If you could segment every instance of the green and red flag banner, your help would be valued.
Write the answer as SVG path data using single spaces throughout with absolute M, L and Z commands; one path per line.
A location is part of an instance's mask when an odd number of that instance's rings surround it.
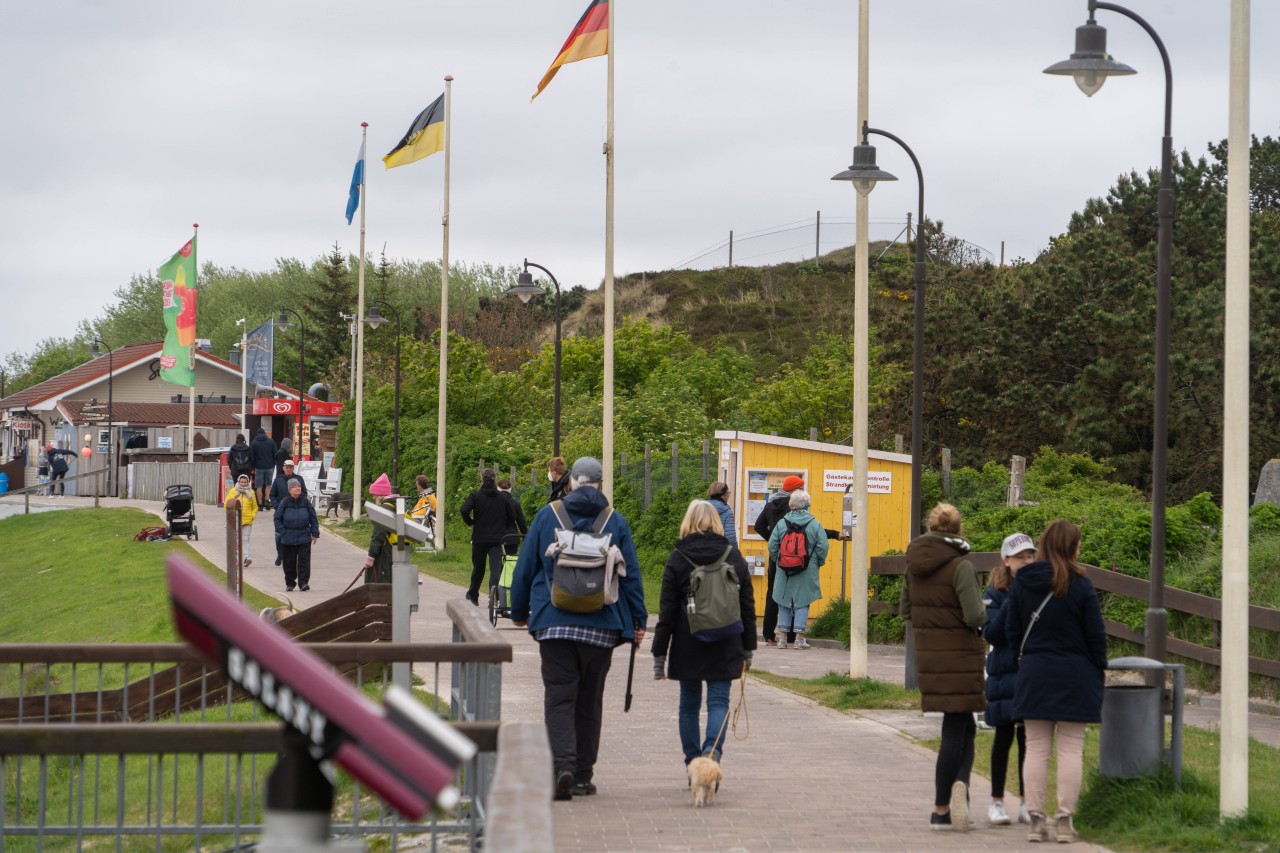
M 194 388 L 195 381 L 196 317 L 196 237 L 194 237 L 156 271 L 162 283 L 163 315 L 166 332 L 162 351 L 160 376 L 166 382 Z
M 608 54 L 608 0 L 593 0 L 572 30 L 564 44 L 538 84 L 531 101 L 538 96 L 556 74 L 561 66 L 567 63 Z

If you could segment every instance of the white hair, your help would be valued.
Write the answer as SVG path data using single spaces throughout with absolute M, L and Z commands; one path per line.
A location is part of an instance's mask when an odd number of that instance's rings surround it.
M 789 508 L 793 510 L 805 509 L 811 502 L 810 494 L 802 489 L 798 489 L 790 493 L 789 504 Z

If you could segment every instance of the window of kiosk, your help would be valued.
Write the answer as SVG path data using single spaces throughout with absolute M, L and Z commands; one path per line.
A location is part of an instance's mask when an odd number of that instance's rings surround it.
M 764 540 L 754 531 L 754 523 L 768 501 L 781 490 L 783 481 L 790 476 L 799 476 L 807 482 L 807 469 L 747 468 L 744 472 L 744 488 L 745 510 L 742 526 L 742 539 Z

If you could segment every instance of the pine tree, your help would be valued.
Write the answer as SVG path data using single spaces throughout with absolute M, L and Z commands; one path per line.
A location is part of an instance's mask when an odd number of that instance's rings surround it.
M 326 374 L 332 364 L 349 353 L 348 322 L 340 315 L 355 313 L 357 297 L 355 277 L 352 272 L 350 260 L 335 242 L 330 253 L 312 267 L 312 286 L 305 303 L 299 307 L 306 319 L 307 374 L 318 378 Z

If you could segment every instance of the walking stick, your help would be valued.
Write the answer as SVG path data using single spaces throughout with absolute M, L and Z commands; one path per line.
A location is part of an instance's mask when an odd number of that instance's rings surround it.
M 633 701 L 632 685 L 636 654 L 639 643 L 633 642 L 630 654 L 630 660 L 624 706 L 624 713 L 629 712 Z

